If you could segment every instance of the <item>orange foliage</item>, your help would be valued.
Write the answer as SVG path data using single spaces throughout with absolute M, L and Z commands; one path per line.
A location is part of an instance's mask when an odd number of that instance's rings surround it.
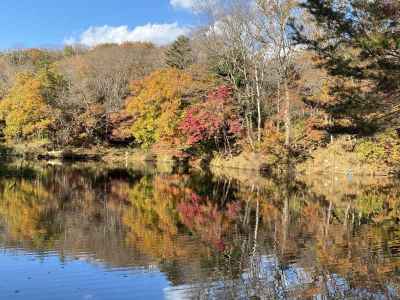
M 138 142 L 147 147 L 158 141 L 173 138 L 178 123 L 181 117 L 181 111 L 183 99 L 187 96 L 193 84 L 193 80 L 190 74 L 186 72 L 174 69 L 164 69 L 155 72 L 140 81 L 136 81 L 131 84 L 131 89 L 134 95 L 127 99 L 126 111 L 132 115 L 136 116 L 136 120 L 132 128 L 132 134 Z
M 42 82 L 32 74 L 24 73 L 18 75 L 15 83 L 8 95 L 0 104 L 0 117 L 5 123 L 4 133 L 9 138 L 27 138 L 34 135 L 37 136 L 42 136 L 54 122 L 54 114 L 42 95 L 42 91 L 44 87 Z

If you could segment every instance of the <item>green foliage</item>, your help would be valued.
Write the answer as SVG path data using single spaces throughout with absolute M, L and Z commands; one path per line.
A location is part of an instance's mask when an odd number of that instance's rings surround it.
M 377 214 L 384 210 L 384 200 L 386 200 L 382 196 L 369 193 L 370 194 L 362 195 L 356 199 L 356 203 L 355 204 L 360 213 L 365 216 L 372 216 Z
M 330 95 L 335 96 L 336 102 L 324 107 L 332 117 L 351 120 L 352 124 L 347 128 L 348 132 L 356 132 L 370 135 L 390 126 L 390 121 L 385 118 L 392 118 L 392 111 L 399 102 L 398 94 L 400 87 L 400 37 L 398 26 L 400 19 L 400 5 L 398 0 L 366 0 L 344 1 L 306 0 L 301 5 L 310 13 L 311 19 L 319 32 L 315 34 L 308 34 L 307 30 L 302 31 L 300 26 L 294 26 L 297 31 L 296 37 L 299 43 L 307 45 L 320 58 L 319 65 L 338 80 L 336 86 L 330 85 Z M 369 154 L 367 150 L 362 151 L 364 156 L 374 160 L 383 153 L 380 149 L 376 149 Z M 345 128 L 336 129 L 343 132 Z M 398 115 L 398 109 L 394 112 Z M 375 121 L 379 119 L 379 124 Z
M 349 77 L 366 78 L 374 79 L 386 86 L 390 84 L 398 84 L 400 63 L 398 59 L 400 52 L 400 37 L 397 28 L 400 17 L 399 11 L 400 5 L 397 0 L 381 0 L 369 1 L 365 0 L 349 1 L 338 5 L 337 1 L 309 0 L 302 4 L 313 16 L 321 31 L 321 35 L 312 39 L 302 35 L 298 35 L 299 41 L 307 44 L 325 59 L 325 65 L 332 74 Z M 396 81 L 386 82 L 390 79 Z
M 141 118 L 135 122 L 132 128 L 133 134 L 137 142 L 142 144 L 143 148 L 148 148 L 157 141 L 157 134 L 156 121 L 157 117 L 154 111 L 152 112 L 148 112 L 143 114 Z
M 55 60 L 57 56 L 55 52 L 39 49 L 32 48 L 34 49 L 18 50 L 9 52 L 4 55 L 8 63 L 12 66 L 16 67 L 29 66 L 36 71 L 42 68 L 50 66 Z
M 192 64 L 194 60 L 193 58 L 192 51 L 190 43 L 190 39 L 184 36 L 180 36 L 170 47 L 165 54 L 166 58 L 165 59 L 166 64 L 170 67 L 180 69 L 182 70 L 188 68 Z
M 373 162 L 377 163 L 381 162 L 385 162 L 389 165 L 398 165 L 400 160 L 400 141 L 395 130 L 388 130 L 372 138 L 366 138 L 362 140 L 356 145 L 355 150 L 358 155 L 360 159 L 366 162 Z
M 385 160 L 386 156 L 386 152 L 384 146 L 385 145 L 379 144 L 375 141 L 369 140 L 365 140 L 358 144 L 356 148 L 356 151 L 361 159 L 364 161 L 374 162 L 378 161 Z
M 63 53 L 65 57 L 71 57 L 75 55 L 75 50 L 73 46 L 65 46 L 63 50 Z
M 56 70 L 54 66 L 46 66 L 38 70 L 36 74 L 37 79 L 41 82 L 41 93 L 48 103 L 53 104 L 57 99 L 63 90 L 66 90 L 67 83 L 63 76 L 58 72 Z

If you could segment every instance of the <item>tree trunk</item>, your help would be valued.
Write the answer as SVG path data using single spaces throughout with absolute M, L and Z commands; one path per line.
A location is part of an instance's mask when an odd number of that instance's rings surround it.
M 247 138 L 248 136 L 249 143 L 252 149 L 254 150 L 254 145 L 252 137 L 251 128 L 251 120 L 249 119 L 249 115 L 247 111 L 245 114 L 246 124 Z
M 261 142 L 261 127 L 262 123 L 261 110 L 261 105 L 260 101 L 261 96 L 259 84 L 258 71 L 256 67 L 255 70 L 255 75 L 256 85 L 257 103 L 257 140 L 259 145 Z
M 280 80 L 278 81 L 277 94 L 277 117 L 278 115 L 277 122 L 277 127 L 278 133 L 280 130 L 280 125 L 281 119 L 280 115 L 281 99 L 281 87 Z
M 285 102 L 285 145 L 288 149 L 290 147 L 291 143 L 291 107 L 289 91 L 288 86 L 287 78 L 285 78 L 284 81 Z

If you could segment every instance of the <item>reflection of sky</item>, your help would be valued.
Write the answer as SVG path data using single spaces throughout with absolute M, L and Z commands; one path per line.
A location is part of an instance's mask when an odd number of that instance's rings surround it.
M 234 294 L 236 299 L 248 299 L 248 296 L 253 296 L 257 295 L 263 299 L 300 299 L 301 291 L 308 287 L 321 287 L 321 293 L 313 295 L 313 299 L 322 300 L 328 297 L 334 299 L 369 299 L 373 300 L 398 299 L 398 295 L 395 288 L 388 287 L 389 295 L 385 295 L 382 293 L 374 293 L 365 289 L 357 288 L 351 288 L 345 278 L 335 274 L 330 274 L 325 277 L 319 276 L 314 280 L 313 277 L 313 269 L 308 270 L 295 264 L 288 265 L 281 269 L 278 259 L 271 255 L 267 256 L 258 256 L 254 265 L 258 268 L 255 276 L 249 269 L 243 272 L 240 279 L 220 281 L 217 280 L 201 284 L 182 285 L 177 287 L 169 287 L 165 289 L 166 299 L 174 300 L 179 299 L 221 299 L 221 295 L 230 296 Z M 279 289 L 277 279 L 281 275 L 283 291 Z M 227 290 L 229 290 L 228 294 L 224 294 Z M 298 295 L 292 297 L 287 295 Z
M 250 270 L 243 272 L 241 276 L 241 280 L 236 280 L 214 281 L 207 284 L 197 284 L 187 285 L 166 289 L 167 299 L 188 299 L 197 298 L 201 294 L 203 297 L 206 293 L 208 299 L 218 299 L 226 288 L 232 289 L 238 299 L 246 299 L 248 295 L 260 295 L 253 287 L 254 280 L 258 281 L 262 285 L 270 288 L 274 287 L 278 274 L 279 261 L 273 256 L 260 256 L 254 263 L 259 268 L 255 279 Z M 282 272 L 283 278 L 283 287 L 286 291 L 304 287 L 304 285 L 313 283 L 311 275 L 302 268 L 295 265 L 290 265 Z M 280 293 L 273 295 L 280 297 L 285 298 L 284 293 Z M 262 289 L 265 293 L 269 293 L 266 289 Z M 263 297 L 267 296 L 266 294 L 262 295 Z
M 294 264 L 286 266 L 284 269 L 280 270 L 279 262 L 275 256 L 260 256 L 260 273 L 259 277 L 263 280 L 267 280 L 268 282 L 272 283 L 278 275 L 278 272 L 282 272 L 284 288 L 289 290 L 294 289 L 300 286 L 313 283 L 313 280 L 311 274 L 305 270 L 305 269 Z
M 32 255 L 24 251 L 15 251 L 3 250 L 0 254 L 0 299 L 59 300 L 63 299 L 101 300 L 110 299 L 114 300 L 135 299 L 167 299 L 171 300 L 186 299 L 219 299 L 225 295 L 227 289 L 231 289 L 238 299 L 245 299 L 250 295 L 257 295 L 263 297 L 272 296 L 277 299 L 287 299 L 288 294 L 299 292 L 308 286 L 318 286 L 322 288 L 322 293 L 315 295 L 313 299 L 324 299 L 328 296 L 334 298 L 356 297 L 358 299 L 371 299 L 378 300 L 389 299 L 382 293 L 376 293 L 363 289 L 352 289 L 344 278 L 336 274 L 330 274 L 325 277 L 319 276 L 313 279 L 313 270 L 308 270 L 293 263 L 282 268 L 277 258 L 271 255 L 258 256 L 253 262 L 253 266 L 257 269 L 255 273 L 248 269 L 243 272 L 240 279 L 220 281 L 211 279 L 206 282 L 176 286 L 172 287 L 165 276 L 154 266 L 139 268 L 104 268 L 102 264 L 89 256 L 81 255 L 75 259 L 69 259 L 62 261 L 56 253 L 47 253 L 41 256 Z M 388 287 L 391 299 L 397 299 L 396 288 Z M 279 289 L 277 281 L 280 276 L 283 290 Z
M 21 253 L 11 253 L 3 251 L 0 255 L 0 299 L 59 300 L 72 300 L 76 299 L 89 300 L 95 300 L 144 299 L 164 299 L 163 290 L 170 284 L 161 272 L 152 272 L 121 270 L 108 270 L 97 264 L 92 264 L 85 260 L 70 260 L 64 264 L 57 256 L 38 257 Z

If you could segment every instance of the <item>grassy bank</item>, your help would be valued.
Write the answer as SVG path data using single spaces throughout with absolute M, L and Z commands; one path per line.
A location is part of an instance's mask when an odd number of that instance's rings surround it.
M 212 158 L 198 158 L 193 157 L 184 159 L 176 156 L 173 150 L 155 151 L 146 151 L 139 148 L 123 147 L 94 146 L 85 148 L 70 147 L 60 150 L 52 150 L 47 141 L 36 141 L 28 143 L 0 144 L 0 153 L 4 156 L 15 156 L 27 159 L 38 159 L 52 161 L 64 161 L 85 160 L 102 161 L 106 163 L 123 165 L 134 164 L 153 164 L 162 169 L 171 170 L 177 167 L 185 167 L 208 169 L 217 174 L 225 173 L 230 174 L 235 172 L 239 174 L 245 170 L 273 172 L 280 169 L 282 165 L 276 155 L 269 155 L 265 153 L 259 153 L 243 152 L 234 156 L 225 156 L 215 153 Z M 300 158 L 294 158 L 296 171 L 305 175 L 320 174 L 370 175 L 377 176 L 385 176 L 399 174 L 400 145 L 397 144 L 397 139 L 391 131 L 372 137 L 358 139 L 351 136 L 340 136 L 323 147 L 319 147 Z
M 318 174 L 328 173 L 352 175 L 390 176 L 399 174 L 400 164 L 399 156 L 400 146 L 398 145 L 397 138 L 393 132 L 387 132 L 371 137 L 358 138 L 350 136 L 340 136 L 325 147 L 318 148 L 310 153 L 309 158 L 297 165 L 297 171 L 306 174 Z

